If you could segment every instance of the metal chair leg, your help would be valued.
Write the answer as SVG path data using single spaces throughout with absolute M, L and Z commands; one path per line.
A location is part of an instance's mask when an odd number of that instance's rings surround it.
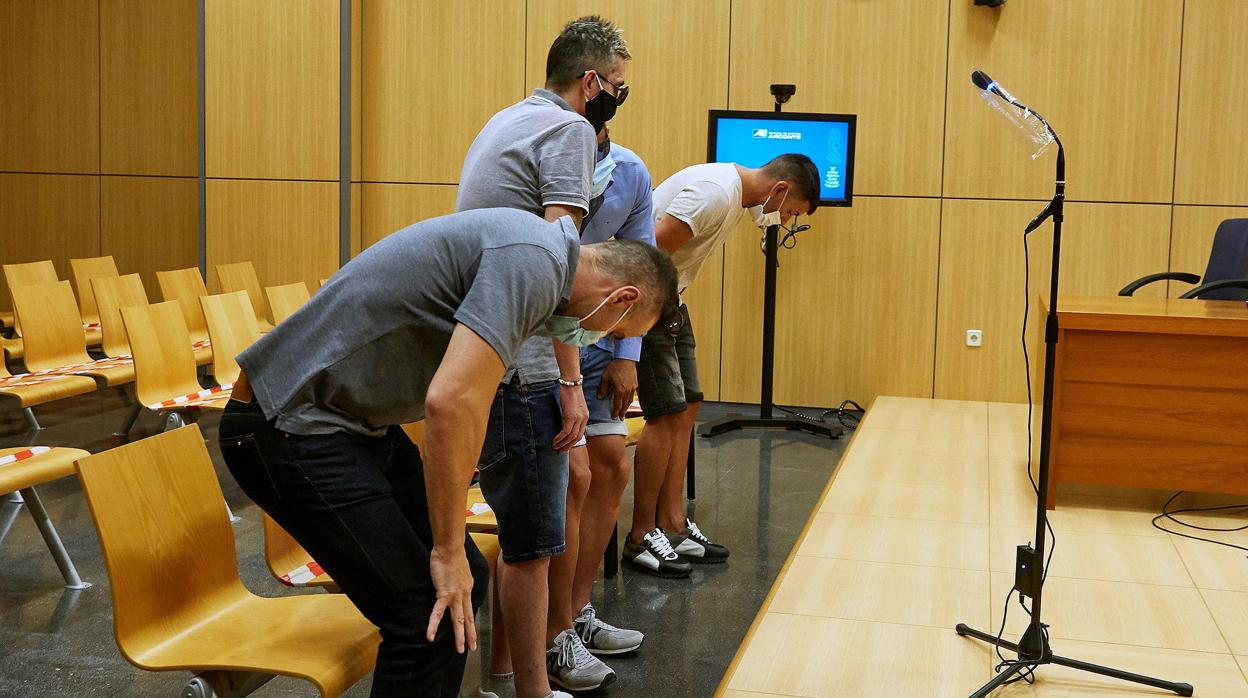
M 691 432 L 687 457 L 687 467 L 686 471 L 687 487 L 687 497 L 690 501 L 696 499 L 695 476 L 695 454 L 697 437 L 696 426 Z
M 162 433 L 174 429 L 180 428 L 186 425 L 186 421 L 181 412 L 173 411 L 166 413 Z
M 619 559 L 618 546 L 618 522 L 614 527 L 605 551 L 603 564 L 604 572 L 604 579 L 611 579 L 615 577 L 618 572 Z
M 8 501 L 13 503 L 20 504 L 24 502 L 24 499 L 20 491 L 14 491 L 10 496 Z
M 5 540 L 9 532 L 21 509 L 20 503 L 15 500 L 9 500 L 6 504 L 10 505 L 0 509 L 8 512 L 0 515 L 0 545 Z
M 129 406 L 122 428 L 117 432 L 113 436 L 128 436 L 136 423 L 139 416 L 144 408 L 136 402 Z
M 185 698 L 240 698 L 249 695 L 269 681 L 273 679 L 274 675 L 254 673 L 227 671 L 206 671 L 195 676 L 184 686 L 181 696 Z
M 22 410 L 29 426 L 32 431 L 41 431 L 43 429 L 32 409 L 33 408 L 27 407 Z
M 227 513 L 227 517 L 231 524 L 235 524 L 242 521 L 241 517 L 238 516 L 233 513 L 231 508 L 226 500 L 223 498 Z
M 34 488 L 30 487 L 22 490 L 29 510 L 65 581 L 66 588 L 79 590 L 89 588 L 91 584 L 83 581 L 80 577 L 38 495 Z

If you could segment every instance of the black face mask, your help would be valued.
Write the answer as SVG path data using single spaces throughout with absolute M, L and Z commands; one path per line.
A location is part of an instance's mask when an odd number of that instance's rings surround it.
M 607 122 L 614 117 L 618 104 L 616 98 L 605 89 L 600 89 L 599 93 L 585 104 L 585 116 L 596 133 L 602 130 Z

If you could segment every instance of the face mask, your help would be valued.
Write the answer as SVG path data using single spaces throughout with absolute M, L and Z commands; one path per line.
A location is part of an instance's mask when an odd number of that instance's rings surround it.
M 551 316 L 545 323 L 545 329 L 549 335 L 564 344 L 582 348 L 594 345 L 618 325 L 631 310 L 631 305 L 622 313 L 619 319 L 605 330 L 599 331 L 588 330 L 581 326 L 582 322 L 596 313 L 607 304 L 610 299 L 609 295 L 592 311 L 582 318 L 578 319 L 574 317 L 555 315 Z
M 591 199 L 601 196 L 609 184 L 612 172 L 617 164 L 608 153 L 606 156 L 599 160 L 595 168 L 591 189 Z
M 756 225 L 761 228 L 766 228 L 775 225 L 781 225 L 782 219 L 780 209 L 787 198 L 787 189 L 777 210 L 770 212 L 763 212 L 770 199 L 770 194 L 762 206 L 751 207 L 750 212 Z
M 596 133 L 602 130 L 607 122 L 614 117 L 618 104 L 615 96 L 609 93 L 602 84 L 602 79 L 597 77 L 600 89 L 597 95 L 587 101 L 585 105 L 585 116 Z

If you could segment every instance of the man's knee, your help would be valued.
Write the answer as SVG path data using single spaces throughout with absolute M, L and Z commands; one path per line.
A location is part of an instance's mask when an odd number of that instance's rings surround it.
M 583 502 L 592 482 L 592 475 L 588 458 L 571 458 L 569 466 L 568 497 L 569 502 Z

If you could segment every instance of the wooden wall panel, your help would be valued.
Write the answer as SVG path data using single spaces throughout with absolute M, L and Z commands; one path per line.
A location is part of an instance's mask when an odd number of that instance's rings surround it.
M 796 83 L 797 93 L 785 107 L 786 111 L 850 113 L 859 115 L 855 183 L 856 194 L 940 195 L 946 47 L 948 39 L 948 3 L 917 0 L 739 0 L 732 5 L 731 108 L 771 110 L 775 101 L 768 90 L 771 83 Z
M 20 263 L 52 259 L 56 265 L 59 279 L 71 279 L 68 260 L 72 258 L 100 256 L 99 233 L 99 176 L 0 174 L 0 263 Z M 10 308 L 7 287 L 0 282 L 0 307 Z
M 689 310 L 691 323 L 694 328 L 699 379 L 706 400 L 720 400 L 722 395 L 721 384 L 721 353 L 722 337 L 721 318 L 723 314 L 723 292 L 724 278 L 723 274 L 724 252 L 722 247 L 707 259 L 697 279 L 685 291 L 683 299 Z
M 1248 218 L 1248 207 L 1234 208 L 1228 207 L 1174 206 L 1170 254 L 1170 271 L 1194 273 L 1203 277 L 1217 227 L 1223 220 L 1231 218 Z M 1170 282 L 1169 297 L 1177 297 L 1194 287 L 1183 282 Z
M 646 162 L 656 185 L 685 166 L 706 161 L 707 109 L 727 107 L 729 15 L 729 3 L 725 0 L 705 0 L 694 3 L 675 3 L 662 0 L 552 0 L 529 4 L 527 37 L 527 84 L 529 88 L 544 84 L 546 57 L 551 44 L 566 23 L 583 15 L 598 14 L 617 22 L 633 56 L 626 73 L 626 81 L 631 87 L 629 99 L 609 124 L 613 140 L 635 151 Z
M 122 177 L 108 176 L 101 179 L 101 254 L 112 255 L 121 274 L 140 273 L 145 287 L 153 297 L 158 297 L 158 283 L 154 272 L 198 266 L 198 183 L 196 179 L 156 177 Z
M 210 291 L 216 292 L 219 287 L 215 272 L 216 264 L 250 260 L 254 264 L 261 283 L 266 286 L 304 281 L 310 289 L 318 288 L 320 279 L 329 277 L 338 267 L 338 186 L 336 182 L 298 182 L 210 180 L 208 184 L 207 227 L 208 282 Z
M 1028 160 L 1032 149 L 1002 117 L 986 107 L 968 78 L 975 67 L 985 71 L 1047 117 L 1069 149 L 1068 198 L 1085 200 L 1141 202 L 1170 202 L 1174 164 L 1174 146 L 1182 0 L 1067 0 L 1063 2 L 1015 2 L 999 8 L 976 7 L 970 2 L 954 2 L 949 48 L 944 190 L 945 196 L 995 198 L 1030 198 L 1051 193 L 1055 147 L 1038 162 Z
M 1027 333 L 1033 371 L 1042 357 L 1037 332 L 1039 319 L 1035 299 L 1047 295 L 1051 252 L 1051 227 L 1047 225 L 1030 237 L 1031 273 L 1030 293 L 1024 296 L 1022 229 L 1043 203 L 1039 202 L 968 200 L 946 200 L 943 209 L 935 390 L 935 398 L 1025 402 L 1025 387 L 1020 337 L 1024 298 L 1033 299 Z M 1061 295 L 1112 295 L 1132 279 L 1166 268 L 1169 255 L 1169 205 L 1069 204 L 1063 233 Z M 983 347 L 966 347 L 965 331 L 979 328 L 983 333 Z M 1164 284 L 1143 289 L 1139 295 L 1157 297 L 1165 295 Z M 1033 393 L 1038 396 L 1040 386 L 1033 382 Z
M 452 213 L 454 209 L 457 187 L 451 185 L 375 184 L 364 184 L 363 188 L 362 223 L 362 245 L 365 249 L 386 236 L 411 224 L 425 219 Z
M 100 11 L 101 168 L 104 173 L 193 176 L 198 174 L 197 0 L 101 0 Z
M 339 4 L 333 0 L 211 0 L 206 7 L 206 159 L 208 177 L 325 180 L 338 180 L 339 72 Z
M 364 4 L 363 49 L 363 169 L 365 181 L 439 183 L 456 183 L 471 140 L 494 112 L 524 97 L 523 85 L 525 4 L 520 0 L 476 0 L 456 2 L 409 2 L 405 0 L 369 0 Z
M 1244 129 L 1244 115 L 1248 110 L 1248 43 L 1243 33 L 1248 26 L 1248 4 L 1239 0 L 1187 0 L 1185 6 L 1182 69 L 1182 87 L 1180 91 L 1178 155 L 1175 189 L 1175 203 L 1248 204 L 1248 129 Z
M 937 259 L 940 201 L 925 199 L 863 198 L 850 209 L 824 209 L 814 220 L 814 228 L 800 236 L 796 248 L 782 251 L 778 270 L 775 393 L 777 403 L 810 406 L 832 406 L 849 397 L 863 404 L 879 394 L 931 396 L 936 306 Z M 764 261 L 760 248 L 761 231 L 746 221 L 728 244 L 724 305 L 723 368 L 723 400 L 757 402 L 760 392 L 762 302 Z
M 0 4 L 0 102 L 0 170 L 30 172 L 99 173 L 99 73 L 98 8 L 96 0 L 10 0 Z

